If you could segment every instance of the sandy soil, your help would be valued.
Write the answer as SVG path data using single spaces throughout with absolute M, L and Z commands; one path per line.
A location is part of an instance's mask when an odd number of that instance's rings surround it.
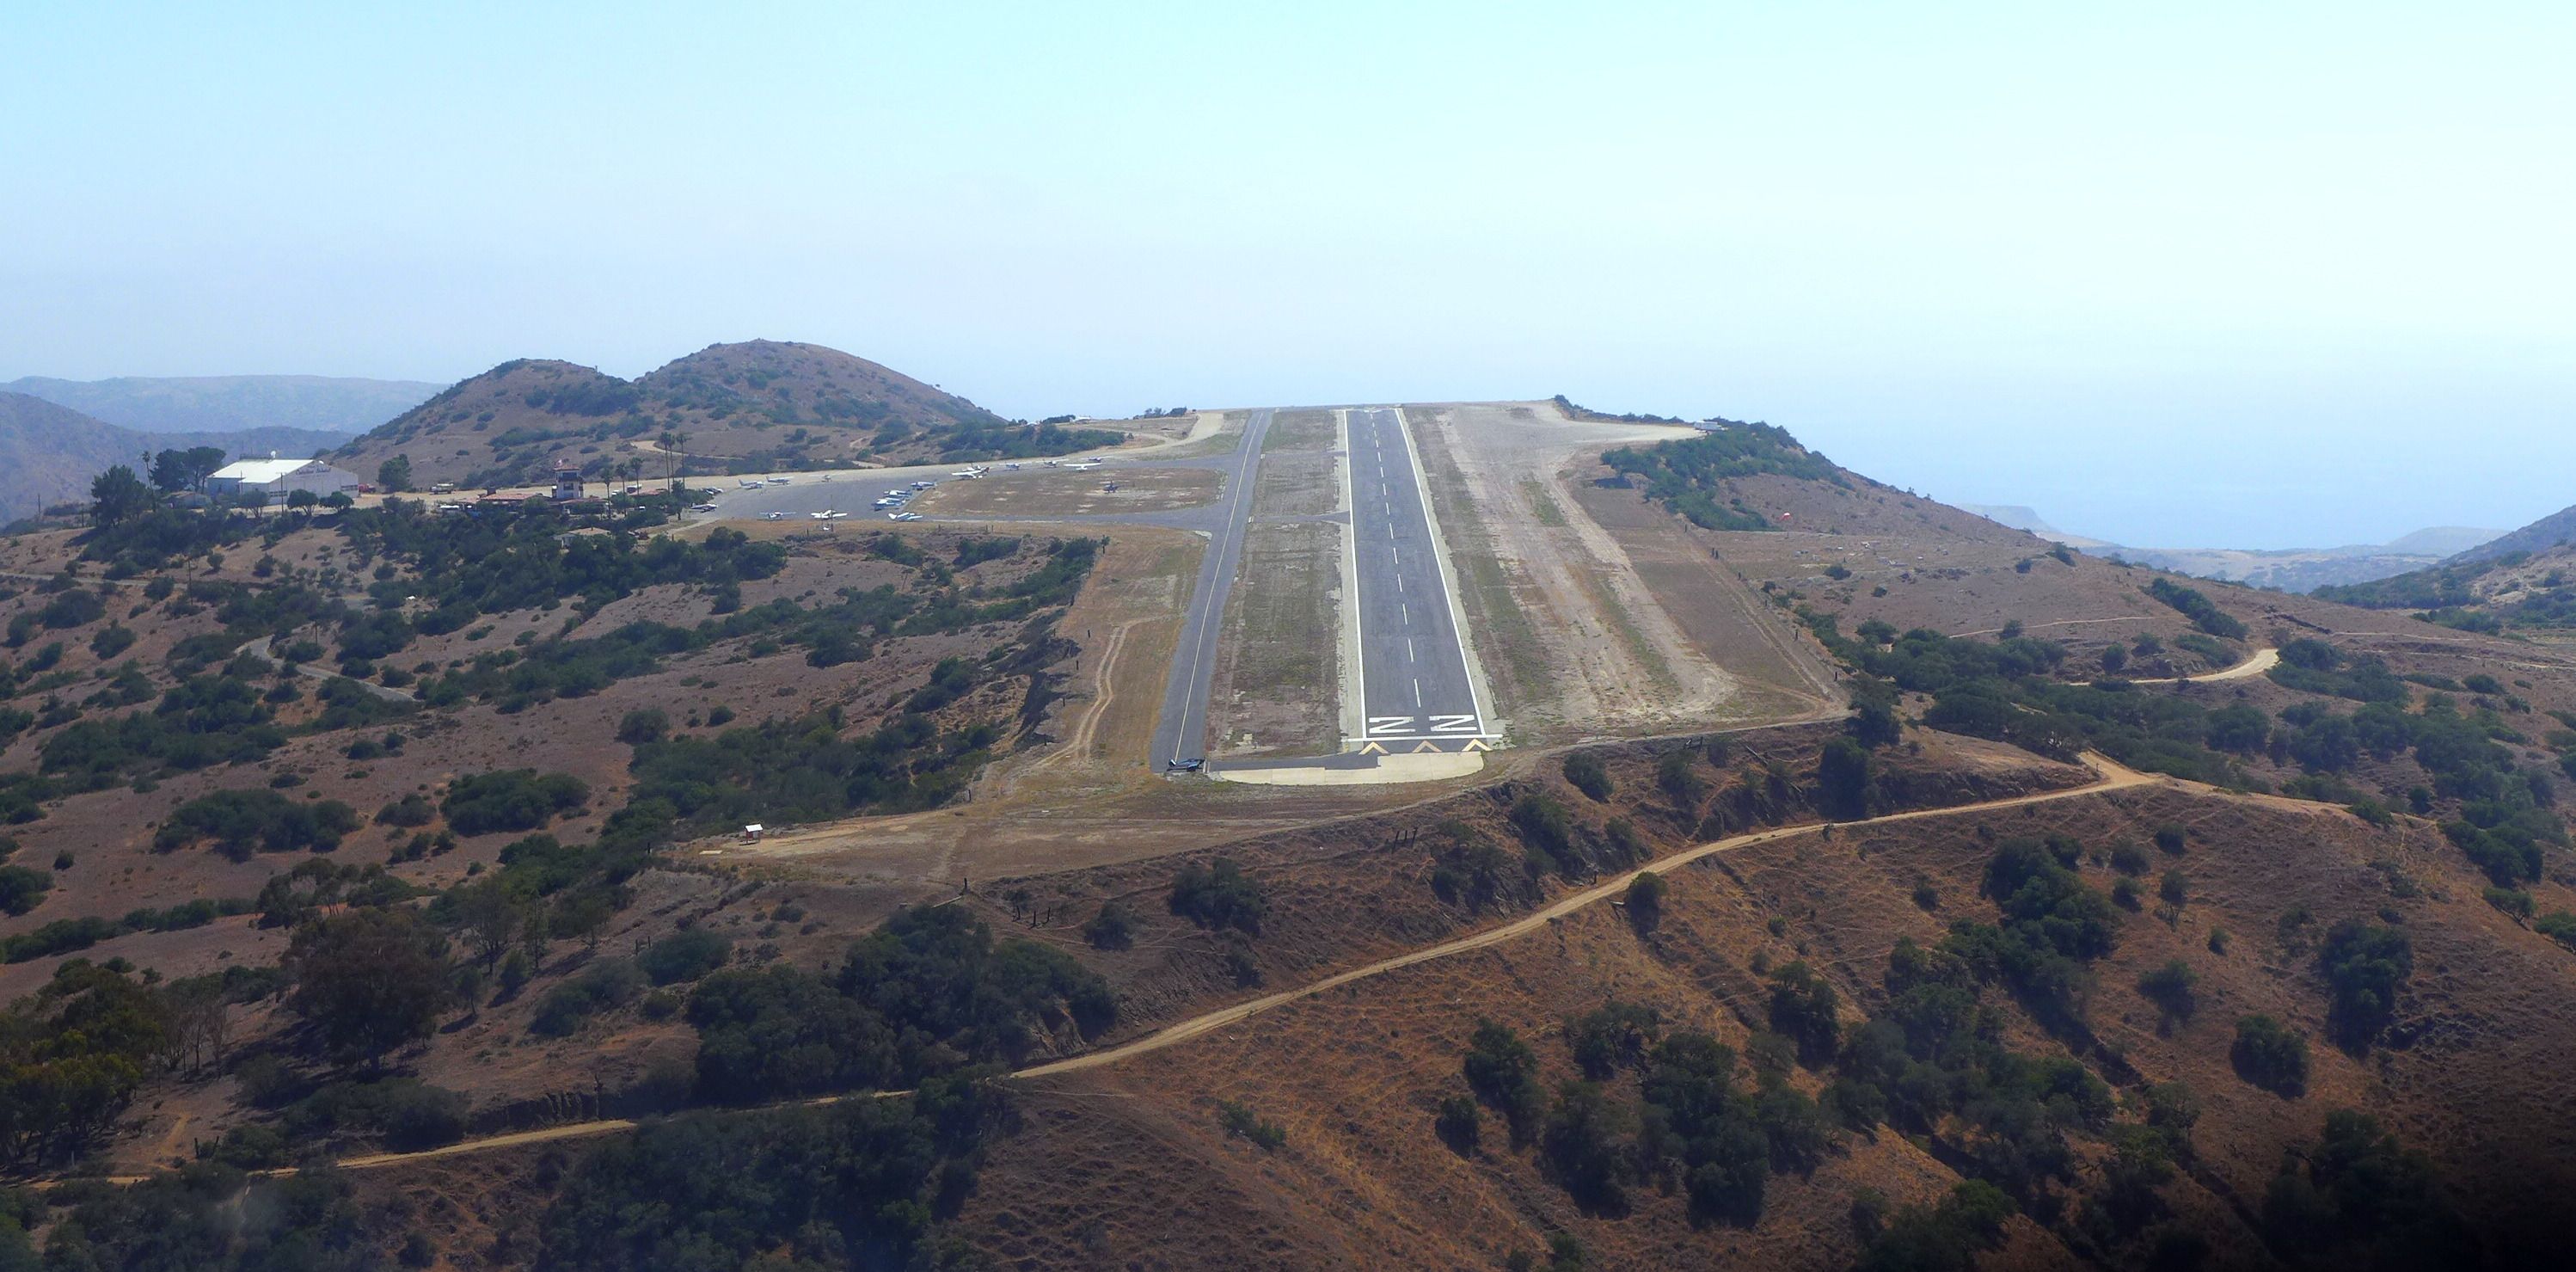
M 1407 408 L 1435 491 L 1448 545 L 1480 645 L 1492 644 L 1499 655 L 1484 658 L 1517 742 L 1642 735 L 1705 727 L 1725 719 L 1739 691 L 1738 680 L 1697 646 L 1642 578 L 1624 546 L 1573 498 L 1569 474 L 1592 469 L 1602 448 L 1675 436 L 1668 426 L 1575 423 L 1547 404 L 1457 404 Z

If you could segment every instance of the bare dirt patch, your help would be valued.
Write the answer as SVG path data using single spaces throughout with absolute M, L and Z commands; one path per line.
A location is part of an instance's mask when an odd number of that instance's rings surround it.
M 1256 476 L 1252 516 L 1259 518 L 1307 517 L 1323 515 L 1337 510 L 1341 502 L 1341 480 L 1336 456 L 1300 452 L 1265 456 Z
M 1744 699 L 1732 675 L 1696 643 L 1643 579 L 1622 541 L 1595 523 L 1569 494 L 1567 472 L 1594 467 L 1601 449 L 1675 435 L 1670 427 L 1572 422 L 1548 404 L 1453 404 L 1406 407 L 1430 482 L 1442 529 L 1478 647 L 1494 651 L 1485 661 L 1515 742 L 1666 733 L 1786 712 L 1783 699 Z
M 1330 450 L 1339 443 L 1339 412 L 1331 409 L 1302 408 L 1276 411 L 1264 439 L 1263 452 L 1265 457 L 1278 453 Z
M 1339 533 L 1328 523 L 1255 523 L 1247 528 L 1240 573 L 1228 597 L 1210 700 L 1223 708 L 1224 732 L 1208 740 L 1212 758 L 1329 753 L 1338 748 L 1338 596 L 1341 578 Z
M 1201 507 L 1216 500 L 1221 485 L 1218 473 L 1199 469 L 1170 468 L 1118 469 L 1106 468 L 1080 473 L 1057 471 L 1000 473 L 978 480 L 947 480 L 913 501 L 914 509 L 926 515 L 953 518 L 985 516 L 1040 517 L 1155 512 Z
M 1770 614 L 1771 607 L 1716 557 L 1685 521 L 1639 500 L 1633 493 L 1576 480 L 1569 491 L 1585 515 L 1613 536 L 1627 554 L 1641 581 L 1701 653 L 1735 673 L 1754 704 L 1784 713 L 1812 710 L 1832 700 L 1835 671 L 1805 634 Z

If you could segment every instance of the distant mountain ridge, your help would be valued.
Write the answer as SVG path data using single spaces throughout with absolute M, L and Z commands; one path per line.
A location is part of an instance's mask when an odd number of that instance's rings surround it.
M 109 424 L 148 433 L 225 432 L 280 427 L 343 434 L 361 434 L 421 403 L 442 387 L 432 383 L 302 375 L 245 375 L 206 377 L 121 377 L 88 382 L 31 376 L 0 385 L 0 390 L 39 398 Z
M 2042 538 L 2080 548 L 2103 545 L 2104 541 L 2069 534 L 2046 522 L 2034 508 L 2021 505 L 1987 505 L 1961 503 L 1956 507 L 2010 528 L 2018 529 Z
M 2386 544 L 2266 550 L 2211 548 L 2140 548 L 2067 534 L 2052 527 L 2027 505 L 1960 505 L 1964 509 L 1993 521 L 2097 555 L 2191 575 L 2290 592 L 2307 593 L 2321 587 L 2362 584 L 2406 574 L 2435 564 L 2448 555 L 2497 541 L 2497 530 L 2467 527 L 2430 527 L 2414 531 Z M 2576 534 L 2576 508 L 2560 516 L 2570 518 L 2568 534 Z
M 87 500 L 91 478 L 120 462 L 143 473 L 153 452 L 211 445 L 223 449 L 229 458 L 318 455 L 346 440 L 347 433 L 275 427 L 231 431 L 147 433 L 120 427 L 31 395 L 0 391 L 0 523 L 34 514 L 40 504 Z
M 451 386 L 337 452 L 336 461 L 367 478 L 396 455 L 406 457 L 415 481 L 495 486 L 540 482 L 556 463 L 572 463 L 594 479 L 661 477 L 677 451 L 696 472 L 795 469 L 872 462 L 957 461 L 1064 453 L 1116 443 L 1120 434 L 1015 423 L 956 395 L 851 354 L 808 343 L 758 340 L 709 346 L 631 381 L 558 359 L 513 360 Z

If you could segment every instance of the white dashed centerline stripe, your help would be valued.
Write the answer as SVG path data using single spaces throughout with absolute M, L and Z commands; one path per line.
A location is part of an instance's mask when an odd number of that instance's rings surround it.
M 1398 438 L 1414 476 L 1414 487 L 1421 504 L 1421 513 L 1450 617 L 1452 638 L 1456 643 L 1460 664 L 1465 674 L 1471 709 L 1479 725 L 1483 726 L 1483 706 L 1476 689 L 1476 671 L 1473 656 L 1468 650 L 1465 625 L 1459 609 L 1458 588 L 1451 574 L 1448 562 L 1440 549 L 1440 534 L 1430 502 L 1431 487 L 1416 446 L 1404 425 L 1401 407 L 1391 413 Z

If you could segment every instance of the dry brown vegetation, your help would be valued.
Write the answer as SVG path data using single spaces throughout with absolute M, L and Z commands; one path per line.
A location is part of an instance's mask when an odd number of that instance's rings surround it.
M 553 1038 L 529 1030 L 546 991 L 686 926 L 729 936 L 736 961 L 823 969 L 899 907 L 933 900 L 1079 961 L 1114 992 L 1117 1021 L 1091 1038 L 1051 1025 L 1030 1060 L 1146 1043 L 1106 1064 L 1012 1081 L 974 1184 L 936 1229 L 1008 1267 L 1492 1267 L 1570 1233 L 1595 1267 L 1848 1267 L 1863 1250 L 1855 1197 L 1928 1204 L 1989 1167 L 1987 1134 L 1964 1112 L 1919 1129 L 1845 1128 L 1807 1168 L 1774 1173 L 1757 1221 L 1695 1219 L 1680 1189 L 1632 1179 L 1621 1207 L 1580 1204 L 1540 1149 L 1514 1146 L 1489 1109 L 1481 1146 L 1461 1152 L 1434 1127 L 1480 1019 L 1506 1024 L 1534 1048 L 1546 1088 L 1577 1076 L 1567 1022 L 1615 1000 L 1754 1056 L 1769 1047 L 1771 970 L 1802 961 L 1833 987 L 1845 1027 L 1890 1010 L 1889 953 L 2000 914 L 1982 884 L 2001 843 L 2056 835 L 2088 888 L 2135 890 L 2070 1017 L 1988 984 L 1993 1037 L 2024 1056 L 2076 1061 L 2119 1092 L 2114 1125 L 2135 1126 L 2151 1086 L 2187 1083 L 2204 1107 L 2179 1173 L 2154 1191 L 2157 1230 L 2197 1234 L 2212 1266 L 2276 1267 L 2301 1255 L 2265 1229 L 2264 1195 L 2287 1150 L 2317 1138 L 2328 1109 L 2363 1108 L 2430 1160 L 2487 1266 L 2538 1265 L 2573 1234 L 2556 1199 L 2576 1180 L 2576 1130 L 2558 1061 L 2576 1041 L 2576 957 L 2513 913 L 2432 820 L 2127 775 L 2106 790 L 2085 769 L 1910 724 L 1872 755 L 1867 812 L 1995 807 L 1823 826 L 1824 755 L 1845 743 L 1835 672 L 1797 610 L 1984 641 L 2014 622 L 2087 658 L 2146 633 L 2165 646 L 2130 675 L 2200 672 L 2186 617 L 2143 591 L 2155 573 L 2082 557 L 1879 484 L 1745 478 L 1733 496 L 1794 530 L 1706 532 L 1604 479 L 1600 448 L 1668 429 L 1567 421 L 1551 407 L 1410 407 L 1483 662 L 1523 742 L 1666 733 L 1567 750 L 1511 749 L 1482 776 L 1419 786 L 1304 790 L 1162 780 L 1140 767 L 1203 540 L 1155 527 L 1113 527 L 1037 670 L 982 677 L 938 717 L 1012 722 L 966 797 L 929 810 L 677 844 L 628 881 L 626 903 L 590 941 L 558 941 L 519 994 L 488 994 L 394 1064 L 470 1097 L 473 1134 L 566 1125 L 619 1108 L 616 1093 L 697 1055 L 686 1020 L 624 1007 Z M 626 712 L 660 707 L 680 734 L 838 705 L 854 732 L 895 716 L 943 657 L 980 660 L 1027 638 L 1001 625 L 880 641 L 870 659 L 823 668 L 736 640 L 669 657 L 657 671 L 519 712 L 476 703 L 405 718 L 401 754 L 353 761 L 347 744 L 390 726 L 297 735 L 262 761 L 68 797 L 15 833 L 18 865 L 75 857 L 12 935 L 53 917 L 248 893 L 298 857 L 150 851 L 153 824 L 196 793 L 252 785 L 374 808 L 491 768 L 535 766 L 583 777 L 593 798 L 554 830 L 585 838 L 628 790 Z M 2309 600 L 2190 581 L 2249 632 L 2232 650 L 2316 637 L 2431 681 L 2494 674 L 2493 692 L 2453 695 L 2493 712 L 2516 765 L 2549 763 L 2554 710 L 2576 712 L 2576 669 L 2552 650 Z M 564 1139 L 358 1171 L 363 1234 L 384 1255 L 417 1232 L 443 1266 L 530 1266 L 544 1214 L 596 1139 Z M 2026 1199 L 1981 1267 L 2148 1266 L 2150 1245 L 2085 1218 L 2118 1161 L 2110 1136 L 2070 1135 L 2067 1176 Z M 160 689 L 168 652 L 212 617 L 87 576 L 106 614 L 34 638 L 65 643 L 56 672 L 13 706 L 92 694 L 129 659 Z M 160 1077 L 95 1161 L 116 1170 L 173 1164 L 253 1113 L 229 1073 Z M 2386 1028 L 2341 1047 L 2319 944 L 2345 919 L 2403 931 L 2414 962 Z M 739 603 L 802 602 L 925 577 L 867 539 L 755 527 L 790 548 L 784 569 L 741 585 Z M 85 950 L 175 976 L 275 960 L 288 937 L 239 915 L 177 932 L 124 934 Z M 318 528 L 188 565 L 191 577 L 361 590 L 371 565 Z M 440 887 L 494 868 L 505 832 L 417 861 L 390 860 L 412 830 L 366 826 L 332 856 Z M 2313 1071 L 2296 1097 L 2248 1083 L 2229 1056 L 2237 1017 L 2260 1012 L 2312 1040 Z M 395 662 L 441 667 L 564 632 L 570 605 L 515 610 L 415 644 Z M 1219 694 L 1269 713 L 1253 736 L 1315 727 L 1295 693 L 1330 672 L 1236 660 L 1219 669 Z M 669 584 L 599 606 L 570 627 L 576 638 L 640 619 L 689 626 L 718 614 L 716 588 Z M 0 599 L 0 622 L 43 606 L 74 544 L 41 534 L 0 546 L 19 593 Z M 1272 563 L 1249 567 L 1230 622 L 1307 632 L 1320 589 L 1281 588 Z M 2139 690 L 2276 717 L 2321 699 L 2255 677 Z M 1282 412 L 1271 433 L 1282 498 L 1312 484 L 1330 412 Z M 1248 919 L 1174 901 L 1178 877 L 1223 863 L 1259 900 Z M 1671 869 L 1652 922 L 1616 891 L 1637 867 L 1727 842 Z M 2576 873 L 2558 849 L 2525 890 L 2540 911 L 2576 909 Z M 293 1048 L 279 1009 L 263 1000 L 234 1013 L 244 1048 Z M 1035 566 L 1036 534 L 1019 550 L 954 571 L 964 585 L 1005 586 Z M 2197 977 L 2191 1012 L 2149 1000 L 2139 979 L 2177 959 Z M 2383 790 L 2423 779 L 2413 760 L 2361 758 L 2343 779 Z M 1833 1074 L 1822 1059 L 1777 1073 L 1784 1088 L 1818 1096 Z M 901 543 L 948 559 L 967 536 L 906 526 Z M 60 957 L 0 967 L 0 990 L 28 992 Z M 972 483 L 943 497 L 1001 499 L 1051 477 Z M 0 759 L 24 769 L 56 723 L 31 727 Z M 2300 766 L 2258 753 L 2244 771 L 2279 786 Z M 1619 1109 L 1639 1098 L 1633 1071 L 1598 1078 Z M 113 622 L 137 639 L 103 658 L 87 642 Z M 1722 721 L 1828 716 L 1711 734 Z M 1120 940 L 1098 939 L 1104 909 L 1126 915 Z

